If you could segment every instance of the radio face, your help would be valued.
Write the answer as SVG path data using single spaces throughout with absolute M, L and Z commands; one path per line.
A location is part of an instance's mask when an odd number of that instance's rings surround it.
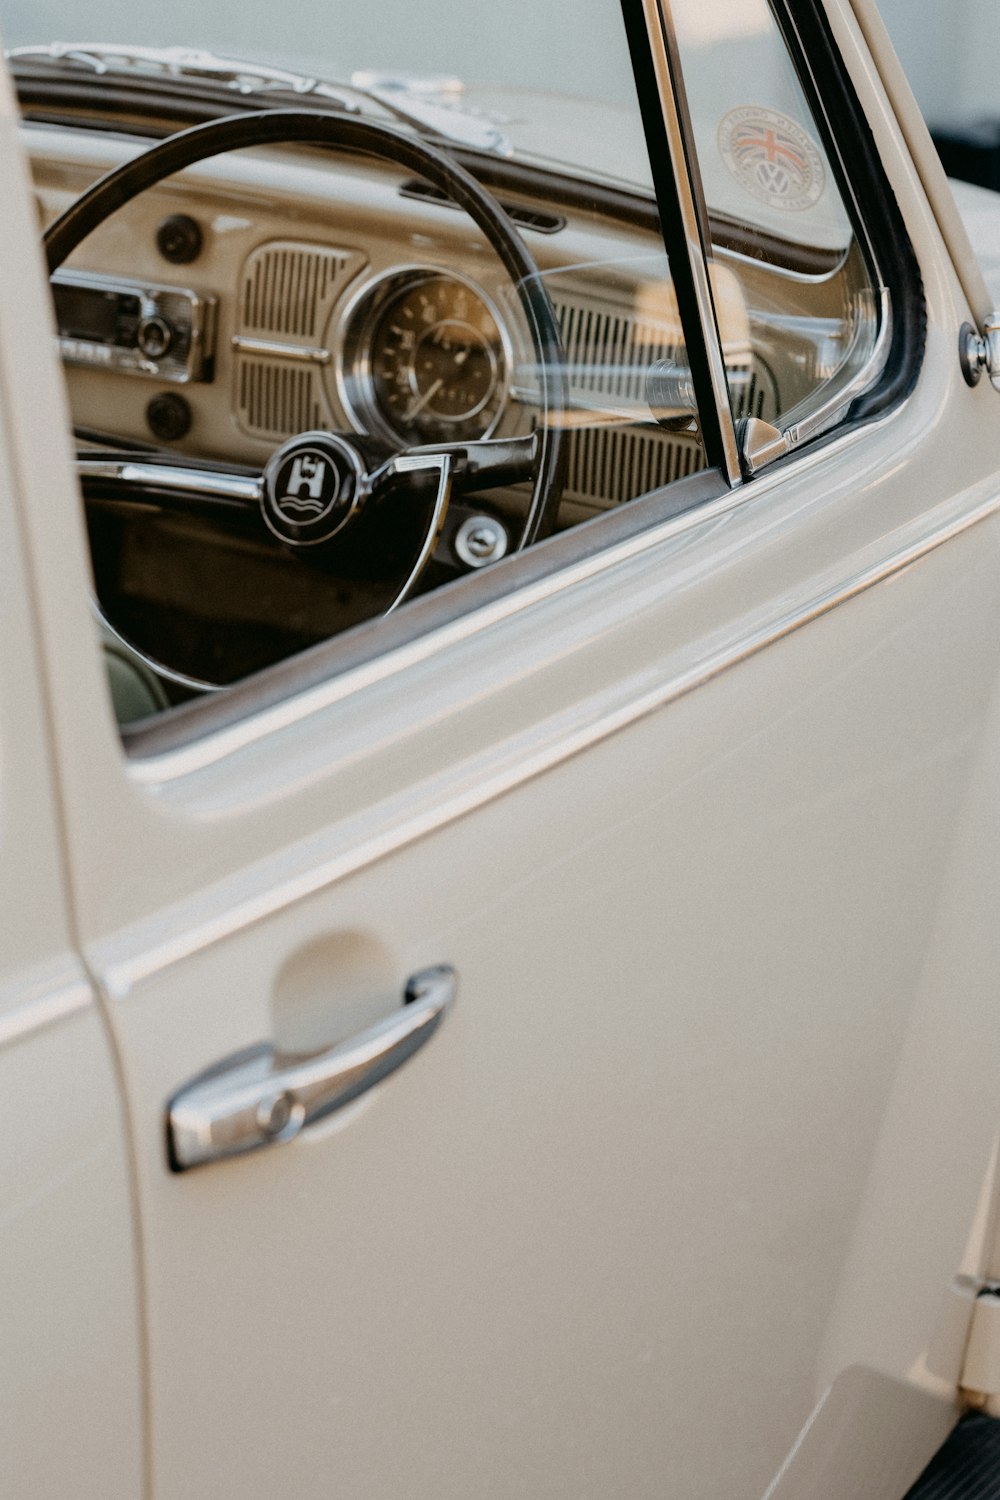
M 59 271 L 51 278 L 61 354 L 67 364 L 149 376 L 160 381 L 184 383 L 211 379 L 214 344 L 216 299 L 175 287 L 125 281 L 93 273 Z

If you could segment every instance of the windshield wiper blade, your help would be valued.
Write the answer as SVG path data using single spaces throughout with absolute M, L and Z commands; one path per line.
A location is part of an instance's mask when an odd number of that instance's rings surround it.
M 333 82 L 268 65 L 221 57 L 204 50 L 178 47 L 158 48 L 103 42 L 56 42 L 17 47 L 6 52 L 9 60 L 85 69 L 97 75 L 121 74 L 159 80 L 209 83 L 245 97 L 278 96 L 332 104 L 351 113 L 361 113 L 359 98 L 370 101 L 394 117 L 440 139 L 492 154 L 513 155 L 512 145 L 497 125 L 484 116 L 469 113 L 429 96 L 423 88 L 396 75 L 355 74 L 350 83 Z

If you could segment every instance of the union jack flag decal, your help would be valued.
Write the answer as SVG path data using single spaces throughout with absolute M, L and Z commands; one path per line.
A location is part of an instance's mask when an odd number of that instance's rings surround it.
M 719 149 L 729 170 L 745 189 L 769 205 L 793 211 L 805 211 L 820 199 L 825 182 L 823 164 L 818 150 L 805 130 L 795 121 L 777 111 L 757 106 L 745 106 L 729 112 L 719 128 Z

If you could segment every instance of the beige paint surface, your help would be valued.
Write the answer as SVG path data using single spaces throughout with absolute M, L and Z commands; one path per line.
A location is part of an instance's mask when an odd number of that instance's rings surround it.
M 4 258 L 9 270 L 0 287 L 0 521 L 5 541 L 0 553 L 0 596 L 4 642 L 0 663 L 0 1105 L 4 1139 L 0 1170 L 0 1494 L 37 1500 L 109 1500 L 110 1496 L 139 1497 L 143 1483 L 143 1375 L 140 1359 L 134 1230 L 123 1111 L 106 1030 L 75 947 L 52 773 L 49 721 L 34 633 L 36 625 L 16 503 L 31 454 L 19 443 L 24 408 L 39 397 L 27 370 L 39 323 L 20 328 L 18 303 L 27 281 L 37 314 L 41 286 L 32 263 L 34 230 L 10 95 L 0 78 L 0 188 L 5 200 Z
M 86 601 L 87 568 L 53 349 L 29 336 L 43 322 L 42 281 L 27 257 L 4 312 L 0 358 L 24 346 L 16 392 L 27 454 L 17 489 L 39 619 L 76 933 L 104 992 L 134 1134 L 148 1319 L 152 1470 L 158 1500 L 208 1493 L 407 1496 L 762 1495 L 827 1391 L 860 1365 L 898 1399 L 902 1490 L 953 1415 L 954 1381 L 926 1367 L 939 1307 L 966 1258 L 996 1131 L 992 937 L 977 908 L 994 896 L 1000 429 L 994 393 L 964 387 L 953 348 L 967 305 L 921 183 L 860 50 L 851 60 L 925 275 L 929 357 L 911 399 L 886 419 L 677 520 L 646 500 L 647 531 L 586 561 L 574 555 L 543 584 L 521 589 L 515 559 L 509 596 L 225 737 L 141 770 L 125 763 L 106 698 Z M 168 1096 L 196 1072 L 298 1020 L 335 1041 L 353 998 L 347 978 L 393 1008 L 408 973 L 445 960 L 460 972 L 459 1004 L 427 1051 L 362 1104 L 284 1148 L 177 1179 L 163 1160 L 163 1112 Z M 11 232 L 28 244 L 26 183 Z M 850 15 L 837 9 L 846 46 L 857 42 Z M 311 956 L 330 954 L 329 988 Z

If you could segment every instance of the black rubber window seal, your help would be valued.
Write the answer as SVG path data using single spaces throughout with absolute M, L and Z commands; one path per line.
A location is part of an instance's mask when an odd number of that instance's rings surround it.
M 715 402 L 708 340 L 721 347 L 715 319 L 710 329 L 703 326 L 692 266 L 680 193 L 673 169 L 670 148 L 642 0 L 620 0 L 660 221 L 661 235 L 666 249 L 699 415 L 699 423 L 708 466 L 725 481 L 726 457 L 722 429 L 723 420 L 732 421 L 731 412 L 723 412 Z M 665 45 L 675 99 L 684 121 L 683 96 L 669 15 L 663 17 Z M 699 224 L 701 257 L 707 259 L 704 218 Z M 688 175 L 691 180 L 690 141 L 684 140 Z
M 860 221 L 854 223 L 863 251 L 869 243 L 875 263 L 868 266 L 874 278 L 889 291 L 892 321 L 887 359 L 878 380 L 855 400 L 844 419 L 803 448 L 842 435 L 845 430 L 888 412 L 908 397 L 916 386 L 926 349 L 927 316 L 922 275 L 899 204 L 884 168 L 873 133 L 856 93 L 821 0 L 770 0 L 770 5 L 802 85 L 849 211 Z

